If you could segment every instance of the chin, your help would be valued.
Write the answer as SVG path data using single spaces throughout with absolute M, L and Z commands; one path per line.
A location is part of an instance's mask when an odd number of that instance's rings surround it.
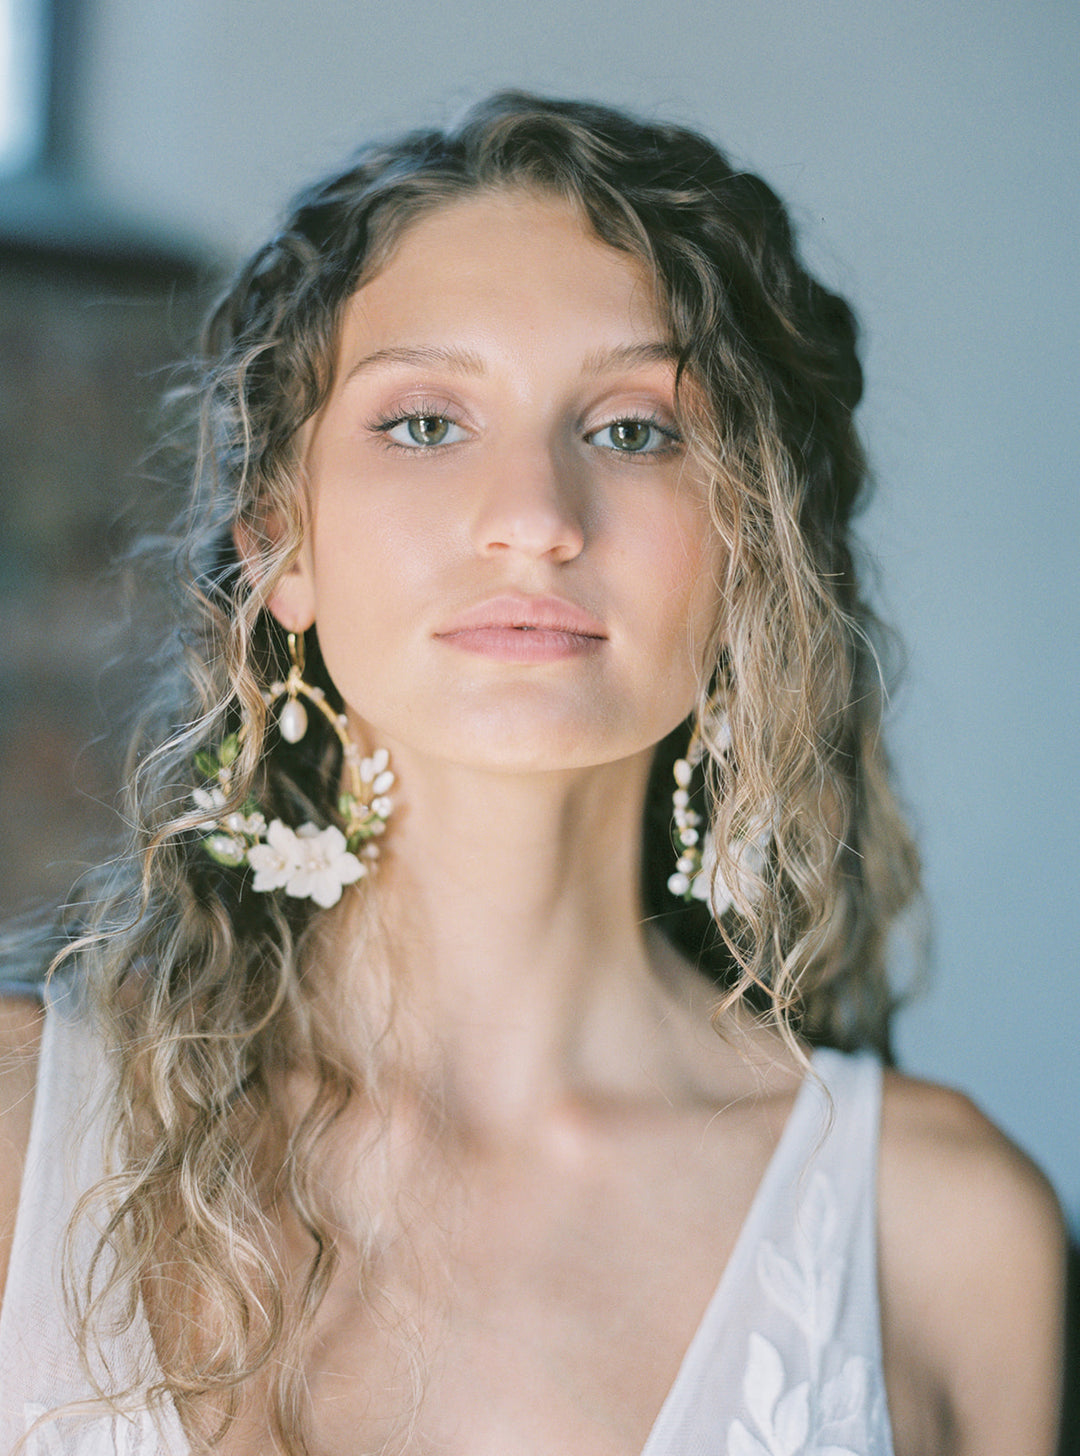
M 440 739 L 431 745 L 437 755 L 467 767 L 501 773 L 552 773 L 590 768 L 630 759 L 650 750 L 675 725 L 630 723 L 602 702 L 593 702 L 586 711 L 536 711 L 536 705 L 499 705 L 478 713 L 464 713 L 454 722 L 447 713 L 440 725 Z

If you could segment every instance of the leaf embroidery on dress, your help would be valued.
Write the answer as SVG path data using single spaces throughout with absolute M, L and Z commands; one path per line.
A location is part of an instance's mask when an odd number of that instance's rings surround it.
M 840 1309 L 843 1251 L 836 1247 L 838 1226 L 835 1193 L 827 1177 L 818 1170 L 811 1176 L 798 1210 L 791 1247 L 784 1253 L 773 1241 L 763 1240 L 758 1251 L 757 1271 L 760 1284 L 774 1305 L 793 1322 L 804 1338 L 806 1378 L 792 1382 L 779 1349 L 759 1331 L 750 1332 L 742 1393 L 747 1421 L 735 1419 L 728 1430 L 727 1456 L 868 1456 L 867 1416 L 869 1365 L 864 1356 L 850 1355 L 837 1373 L 823 1379 L 822 1360 L 834 1336 Z

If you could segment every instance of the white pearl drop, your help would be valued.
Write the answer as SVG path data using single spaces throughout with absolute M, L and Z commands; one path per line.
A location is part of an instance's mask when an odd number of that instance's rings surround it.
M 279 729 L 282 737 L 286 742 L 294 744 L 303 739 L 308 727 L 308 717 L 304 706 L 297 698 L 289 698 L 279 713 Z

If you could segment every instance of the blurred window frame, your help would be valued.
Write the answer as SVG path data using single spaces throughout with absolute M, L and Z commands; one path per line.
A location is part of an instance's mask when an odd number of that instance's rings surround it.
M 7 134 L 0 140 L 0 185 L 35 176 L 63 177 L 69 175 L 75 162 L 75 124 L 77 32 L 81 0 L 0 0 L 0 43 L 3 47 L 0 87 L 10 99 L 11 114 L 3 126 Z

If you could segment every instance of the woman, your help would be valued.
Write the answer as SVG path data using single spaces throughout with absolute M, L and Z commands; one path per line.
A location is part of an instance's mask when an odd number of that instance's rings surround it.
M 180 567 L 186 697 L 163 703 L 164 745 L 143 749 L 134 785 L 138 875 L 115 885 L 55 979 L 38 1071 L 34 1006 L 9 1003 L 5 1132 L 13 1147 L 1 1196 L 13 1239 L 0 1335 L 5 1450 L 267 1452 L 676 1454 L 1050 1452 L 1054 1439 L 1062 1232 L 1053 1199 L 1036 1171 L 960 1097 L 881 1071 L 891 999 L 884 966 L 887 931 L 915 893 L 915 863 L 881 755 L 875 623 L 857 591 L 847 527 L 865 476 L 852 418 L 862 388 L 850 311 L 802 270 L 778 199 L 695 135 L 587 106 L 508 94 L 478 106 L 458 129 L 373 148 L 309 195 L 242 273 L 210 321 L 195 490 Z

